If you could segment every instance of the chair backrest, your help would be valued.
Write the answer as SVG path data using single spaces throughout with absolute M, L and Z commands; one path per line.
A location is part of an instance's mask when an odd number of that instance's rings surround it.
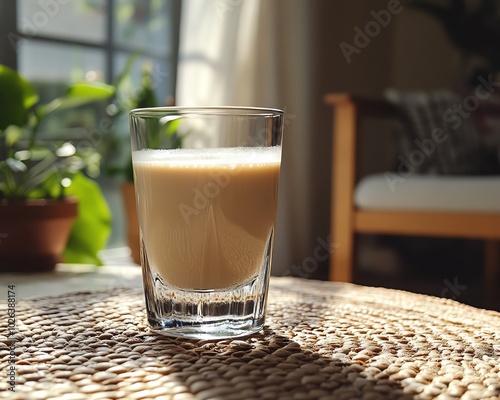
M 455 92 L 446 90 L 425 92 L 398 92 L 394 90 L 386 91 L 386 97 L 389 102 L 399 109 L 404 116 L 400 137 L 400 152 L 407 155 L 416 151 L 422 153 L 421 162 L 414 166 L 415 172 L 425 174 L 456 175 L 475 175 L 496 174 L 500 173 L 500 166 L 495 146 L 489 146 L 487 135 L 478 126 L 477 120 L 485 117 L 484 110 L 479 110 L 479 103 L 473 108 L 468 106 L 471 100 Z

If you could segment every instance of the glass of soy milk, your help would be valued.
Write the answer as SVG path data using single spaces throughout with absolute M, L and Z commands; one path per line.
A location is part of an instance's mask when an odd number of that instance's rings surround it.
M 249 335 L 262 329 L 264 324 L 276 219 L 284 116 L 282 110 L 244 107 L 160 107 L 131 110 L 130 115 L 133 165 L 141 242 L 141 259 L 147 314 L 152 331 L 171 336 L 205 339 L 229 338 Z

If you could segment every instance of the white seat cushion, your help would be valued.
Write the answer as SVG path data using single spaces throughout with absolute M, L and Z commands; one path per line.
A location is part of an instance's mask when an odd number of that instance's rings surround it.
M 383 210 L 414 210 L 437 211 L 494 212 L 500 212 L 500 176 L 459 176 L 425 175 L 414 174 L 401 180 L 395 180 L 399 175 L 382 174 L 368 176 L 362 179 L 356 187 L 354 197 L 355 204 L 358 209 Z

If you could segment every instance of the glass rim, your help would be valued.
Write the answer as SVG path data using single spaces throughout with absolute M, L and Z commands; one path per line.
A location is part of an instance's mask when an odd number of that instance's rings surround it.
M 153 107 L 137 108 L 130 110 L 129 115 L 136 117 L 153 117 L 162 114 L 177 114 L 181 115 L 186 114 L 197 114 L 211 116 L 244 116 L 267 117 L 284 116 L 284 111 L 280 109 L 263 107 L 237 106 L 162 106 L 160 107 Z

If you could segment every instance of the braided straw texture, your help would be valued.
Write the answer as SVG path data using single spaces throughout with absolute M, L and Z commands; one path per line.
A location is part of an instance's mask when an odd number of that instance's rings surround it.
M 17 332 L 15 336 L 16 370 L 16 393 L 9 392 L 6 376 L 8 347 L 12 344 L 4 334 L 7 330 L 6 317 L 2 318 L 0 336 L 0 398 L 31 399 L 307 399 L 500 399 L 500 314 L 463 305 L 452 301 L 387 289 L 362 287 L 350 284 L 301 280 L 294 278 L 272 278 L 265 331 L 242 340 L 204 341 L 172 339 L 148 332 L 141 291 L 134 289 L 115 289 L 104 292 L 83 292 L 19 302 L 16 309 Z M 2 303 L 2 316 L 7 306 Z

